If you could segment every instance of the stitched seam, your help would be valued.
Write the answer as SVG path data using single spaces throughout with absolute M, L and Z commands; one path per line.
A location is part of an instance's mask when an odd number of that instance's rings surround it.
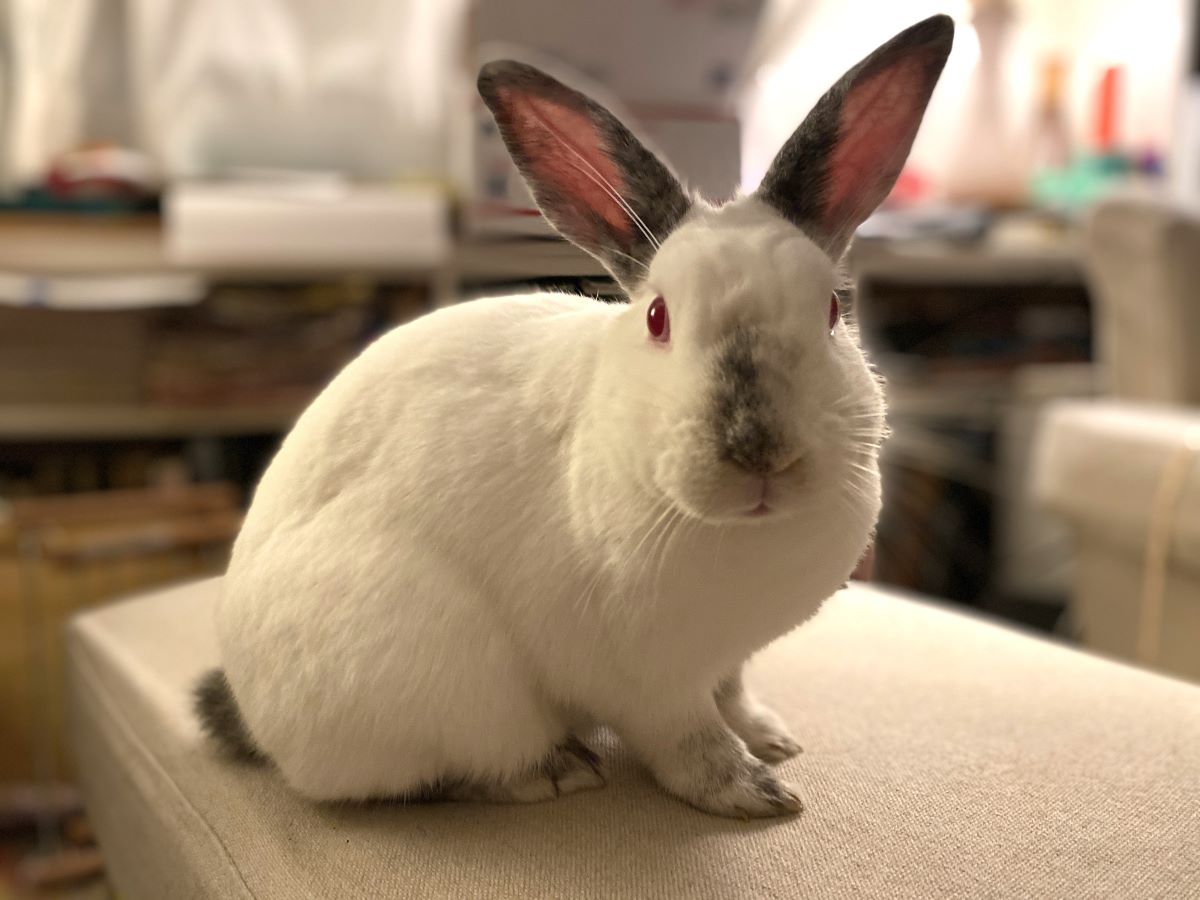
M 1155 665 L 1158 661 L 1167 577 L 1173 533 L 1179 508 L 1196 460 L 1200 458 L 1200 426 L 1190 426 L 1183 431 L 1177 444 L 1160 470 L 1149 519 L 1144 550 L 1142 586 L 1139 600 L 1136 657 L 1142 664 Z

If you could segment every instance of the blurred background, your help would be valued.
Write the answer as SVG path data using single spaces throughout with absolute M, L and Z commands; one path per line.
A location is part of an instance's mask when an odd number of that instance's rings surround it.
M 858 291 L 846 298 L 889 385 L 893 435 L 884 452 L 886 500 L 875 553 L 874 579 L 1173 675 L 1200 680 L 1200 218 L 1200 62 L 1190 0 L 343 0 L 0 0 L 0 836 L 0 898 L 15 890 L 106 895 L 62 737 L 62 625 L 73 612 L 155 585 L 220 571 L 254 482 L 299 411 L 349 358 L 380 332 L 434 308 L 484 294 L 547 286 L 620 300 L 597 263 L 552 236 L 525 192 L 473 87 L 479 63 L 502 54 L 553 60 L 605 85 L 693 187 L 716 201 L 754 187 L 780 145 L 834 78 L 897 30 L 938 11 L 958 20 L 957 42 L 906 170 L 884 209 L 865 224 L 846 262 Z

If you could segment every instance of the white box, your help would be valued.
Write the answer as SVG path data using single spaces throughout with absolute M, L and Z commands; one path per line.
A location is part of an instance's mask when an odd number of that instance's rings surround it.
M 335 180 L 297 183 L 264 180 L 255 182 L 185 182 L 172 185 L 165 199 L 167 259 L 179 266 L 254 268 L 332 268 L 431 269 L 444 263 L 452 254 L 448 201 L 443 189 L 433 185 L 384 186 L 350 185 Z

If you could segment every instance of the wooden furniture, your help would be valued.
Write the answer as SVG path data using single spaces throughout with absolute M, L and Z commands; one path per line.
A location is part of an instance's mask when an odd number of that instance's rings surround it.
M 31 889 L 98 874 L 104 865 L 99 852 L 77 833 L 86 826 L 72 782 L 77 766 L 63 738 L 65 714 L 63 633 L 66 621 L 75 614 L 125 594 L 220 571 L 241 519 L 237 492 L 227 484 L 209 484 L 21 499 L 9 504 L 0 515 L 0 696 L 0 783 L 26 784 L 0 793 L 0 818 L 15 828 L 32 821 L 37 834 L 36 850 L 17 867 L 19 883 Z
M 62 703 L 62 629 L 67 619 L 78 611 L 139 590 L 222 570 L 226 552 L 241 522 L 238 493 L 229 485 L 211 484 L 32 498 L 13 501 L 0 514 L 0 650 L 0 733 L 0 781 L 35 780 L 47 784 L 71 774 L 71 763 L 61 741 Z

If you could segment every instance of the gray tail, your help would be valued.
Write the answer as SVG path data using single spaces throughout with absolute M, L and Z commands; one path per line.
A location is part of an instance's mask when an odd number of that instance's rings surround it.
M 244 721 L 224 671 L 218 668 L 209 671 L 202 676 L 193 691 L 193 707 L 203 729 L 213 739 L 232 757 L 249 762 L 264 762 L 266 757 L 253 741 Z

